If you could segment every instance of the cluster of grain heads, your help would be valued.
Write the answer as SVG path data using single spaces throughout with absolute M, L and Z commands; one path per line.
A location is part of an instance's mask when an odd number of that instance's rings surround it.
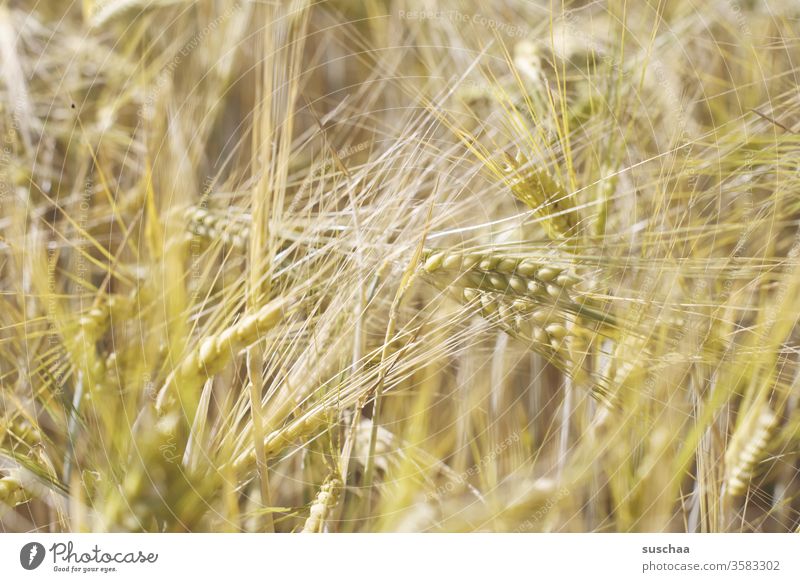
M 759 464 L 765 460 L 771 439 L 780 423 L 778 417 L 768 405 L 753 408 L 735 431 L 726 450 L 725 457 L 725 470 L 724 491 L 729 497 L 734 498 L 740 496 L 746 492 L 752 479 L 757 473 Z
M 213 484 L 218 474 L 215 470 L 205 474 L 190 467 L 184 467 L 191 425 L 200 402 L 200 392 L 204 383 L 219 372 L 241 351 L 255 344 L 290 312 L 290 298 L 284 297 L 269 302 L 218 333 L 207 336 L 195 344 L 170 375 L 157 395 L 155 409 L 143 410 L 135 428 L 137 449 L 147 449 L 148 457 L 127 471 L 125 486 L 117 503 L 109 504 L 112 522 L 122 521 L 127 529 L 151 531 L 168 522 L 179 528 L 191 529 L 202 527 L 204 499 L 215 494 Z
M 332 510 L 336 507 L 343 484 L 340 478 L 334 475 L 327 479 L 316 496 L 310 508 L 308 517 L 302 530 L 303 533 L 321 533 L 325 531 L 325 524 Z
M 187 218 L 189 222 L 189 232 L 209 242 L 218 241 L 239 251 L 247 252 L 250 231 L 247 224 L 235 221 L 222 214 L 200 207 L 191 207 L 187 212 Z
M 520 149 L 513 159 L 509 158 L 502 169 L 504 179 L 515 197 L 531 208 L 549 237 L 554 240 L 575 236 L 579 218 L 574 198 L 546 169 L 534 167 Z

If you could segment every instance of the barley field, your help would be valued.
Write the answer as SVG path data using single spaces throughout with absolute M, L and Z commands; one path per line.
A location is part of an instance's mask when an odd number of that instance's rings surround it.
M 800 6 L 795 0 L 449 0 L 433 3 L 420 0 L 2 0 L 0 18 L 0 532 L 800 532 Z

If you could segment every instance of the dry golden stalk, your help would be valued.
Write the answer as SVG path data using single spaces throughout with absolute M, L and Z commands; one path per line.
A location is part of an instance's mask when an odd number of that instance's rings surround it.
M 310 508 L 308 517 L 303 528 L 302 533 L 322 533 L 325 527 L 325 523 L 332 509 L 337 505 L 342 485 L 341 479 L 336 476 L 333 476 L 328 478 L 321 488 Z
M 759 463 L 764 460 L 772 437 L 778 425 L 778 417 L 767 404 L 760 409 L 754 408 L 736 429 L 727 448 L 725 456 L 725 473 L 724 490 L 729 497 L 738 497 L 746 491 L 750 482 L 757 472 Z
M 527 158 L 522 152 L 518 151 L 514 159 L 508 159 L 503 171 L 508 185 L 515 197 L 534 210 L 536 216 L 541 219 L 541 223 L 547 234 L 552 239 L 557 239 L 574 236 L 579 219 L 573 195 L 567 192 L 565 188 L 544 168 L 533 168 Z

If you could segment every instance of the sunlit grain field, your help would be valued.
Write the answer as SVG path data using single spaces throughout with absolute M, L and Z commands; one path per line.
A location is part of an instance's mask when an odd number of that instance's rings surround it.
M 800 361 L 800 6 L 792 0 L 443 1 L 342 0 L 267 2 L 244 0 L 10 0 L 0 4 L 0 420 L 0 531 L 467 532 L 788 532 L 800 529 Z

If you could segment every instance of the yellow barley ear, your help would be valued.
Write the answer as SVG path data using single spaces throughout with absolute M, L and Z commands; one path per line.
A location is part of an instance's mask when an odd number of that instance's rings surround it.
M 532 209 L 549 238 L 558 241 L 576 235 L 579 220 L 574 194 L 568 192 L 560 182 L 545 168 L 534 168 L 520 149 L 514 158 L 507 156 L 502 172 L 504 179 L 515 197 Z
M 773 436 L 779 424 L 779 418 L 767 404 L 761 407 L 751 409 L 733 434 L 725 455 L 725 492 L 730 497 L 738 497 L 745 493 L 753 479 L 759 471 L 759 464 L 765 460 Z

